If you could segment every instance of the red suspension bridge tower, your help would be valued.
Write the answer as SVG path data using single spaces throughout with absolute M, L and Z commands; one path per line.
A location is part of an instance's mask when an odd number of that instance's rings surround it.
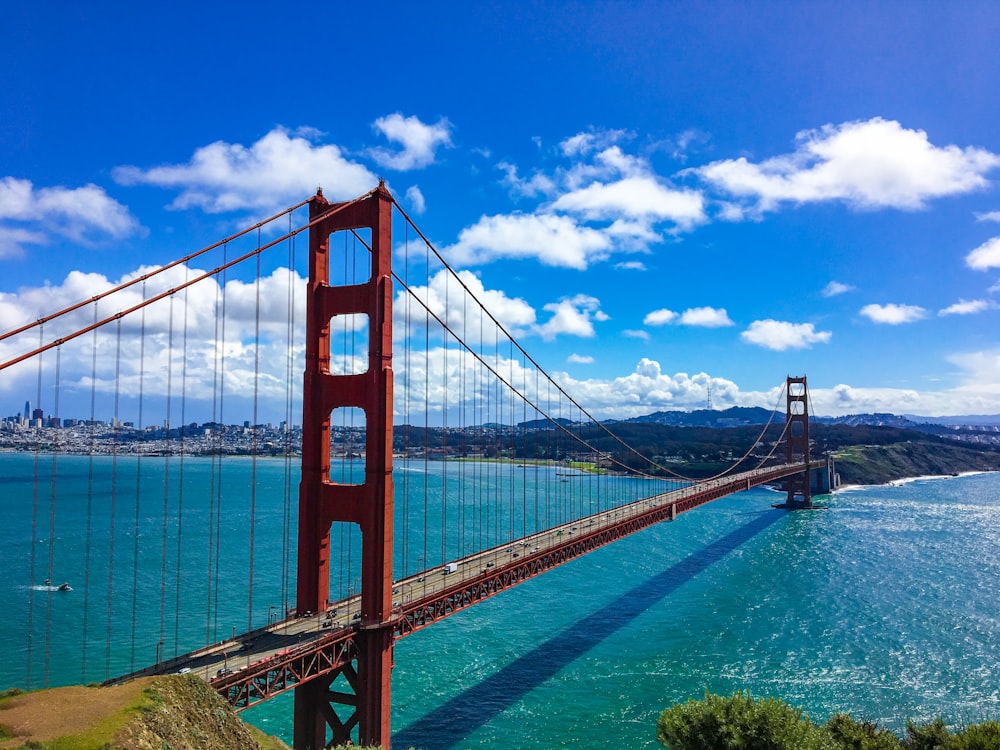
M 364 199 L 342 204 L 329 204 L 319 190 L 310 204 L 309 266 L 303 420 L 302 471 L 299 502 L 297 612 L 321 612 L 329 606 L 331 525 L 336 521 L 359 524 L 362 536 L 361 617 L 356 669 L 350 661 L 335 672 L 295 688 L 294 745 L 297 750 L 316 750 L 326 746 L 327 726 L 332 730 L 334 743 L 348 742 L 355 724 L 362 744 L 389 746 L 392 651 L 392 566 L 393 539 L 392 412 L 393 386 L 391 322 L 392 300 L 391 269 L 391 227 L 393 199 L 382 183 Z M 363 409 L 366 429 L 365 479 L 362 484 L 339 484 L 330 480 L 330 413 L 337 408 Z M 330 372 L 330 320 L 339 315 L 366 315 L 369 334 L 367 372 L 338 376 Z M 371 275 L 365 283 L 330 287 L 330 235 L 338 230 L 371 230 Z M 353 694 L 330 689 L 341 675 L 354 690 Z M 354 712 L 343 721 L 333 709 L 334 703 L 350 707 Z

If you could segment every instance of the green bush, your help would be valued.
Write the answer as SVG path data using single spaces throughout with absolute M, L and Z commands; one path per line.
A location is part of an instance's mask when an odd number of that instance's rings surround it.
M 877 722 L 866 720 L 857 721 L 848 714 L 842 714 L 838 713 L 831 717 L 825 726 L 837 748 L 842 748 L 846 750 L 900 750 L 902 746 L 898 737 L 892 731 L 879 727 Z
M 755 699 L 747 693 L 737 692 L 728 698 L 706 693 L 702 701 L 690 700 L 686 703 L 673 706 L 662 713 L 657 723 L 657 739 L 670 750 L 819 750 L 835 747 L 828 734 L 812 724 L 802 712 L 775 698 Z
M 993 721 L 990 721 L 968 726 L 949 738 L 944 747 L 948 750 L 1000 750 L 1000 723 Z
M 990 721 L 967 726 L 953 735 L 940 718 L 921 726 L 908 721 L 905 739 L 901 739 L 874 721 L 853 719 L 849 714 L 836 714 L 823 726 L 814 725 L 801 711 L 776 698 L 754 699 L 749 693 L 737 692 L 728 698 L 706 693 L 703 701 L 690 700 L 667 709 L 660 716 L 657 725 L 657 739 L 670 750 L 1000 750 L 1000 722 Z
M 911 721 L 907 721 L 907 733 L 902 745 L 907 750 L 940 750 L 946 747 L 950 734 L 942 719 L 937 717 L 932 723 L 917 726 Z

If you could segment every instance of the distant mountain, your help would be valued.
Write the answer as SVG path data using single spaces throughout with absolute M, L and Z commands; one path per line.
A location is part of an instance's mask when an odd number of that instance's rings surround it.
M 555 423 L 565 426 L 573 425 L 574 421 L 564 418 L 556 418 L 551 420 L 547 419 L 541 419 L 522 422 L 517 424 L 517 428 L 521 430 L 542 430 L 551 428 Z
M 1000 415 L 969 415 L 938 417 L 928 417 L 912 415 L 904 415 L 908 418 L 918 423 L 935 424 L 960 427 L 1000 427 Z
M 645 416 L 623 420 L 630 423 L 650 423 L 672 426 L 726 428 L 760 424 L 766 424 L 772 417 L 772 411 L 758 407 L 732 407 L 724 410 L 701 409 L 689 412 L 677 411 L 656 412 Z M 784 422 L 783 413 L 773 417 L 778 422 Z
M 867 413 L 865 414 L 855 414 L 838 417 L 814 417 L 812 421 L 822 424 L 840 424 L 852 426 L 882 426 L 895 427 L 903 429 L 919 429 L 920 423 L 903 416 L 887 413 Z

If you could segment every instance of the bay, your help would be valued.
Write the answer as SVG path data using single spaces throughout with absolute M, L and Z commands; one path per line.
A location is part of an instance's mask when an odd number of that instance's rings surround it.
M 396 643 L 393 682 L 394 747 L 438 748 L 516 747 L 655 748 L 655 719 L 663 708 L 710 691 L 725 694 L 738 690 L 783 698 L 821 721 L 840 710 L 896 729 L 940 715 L 951 725 L 1000 716 L 1000 474 L 980 474 L 839 491 L 826 499 L 829 510 L 789 513 L 769 507 L 780 495 L 761 489 L 732 495 L 591 554 Z M 291 553 L 285 532 L 297 482 L 282 462 L 227 460 L 220 473 L 225 490 L 219 524 L 199 489 L 220 470 L 208 458 L 186 461 L 183 469 L 158 459 L 119 460 L 116 514 L 106 513 L 109 496 L 56 498 L 53 515 L 45 477 L 53 472 L 45 457 L 0 453 L 0 542 L 6 571 L 0 586 L 7 613 L 0 621 L 0 687 L 22 684 L 28 670 L 34 687 L 90 681 L 146 662 L 157 647 L 168 651 L 222 637 L 232 628 L 261 623 L 289 599 L 281 569 Z M 138 603 L 140 644 L 133 655 L 130 626 L 106 626 L 106 588 L 150 590 L 167 603 L 191 595 L 191 609 L 160 617 L 158 601 Z M 243 713 L 244 718 L 290 741 L 291 700 L 280 698 Z M 92 487 L 91 473 L 111 477 L 110 459 L 60 456 L 55 471 Z M 247 612 L 246 590 L 250 564 L 245 523 L 255 503 L 254 602 Z M 405 553 L 411 570 L 426 546 L 450 554 L 447 541 L 423 539 Z M 182 533 L 169 522 L 179 503 L 174 490 L 189 482 Z M 52 569 L 54 585 L 69 579 L 73 592 L 38 591 L 39 575 Z M 140 528 L 138 541 L 127 535 L 109 550 L 112 515 L 119 531 Z M 222 572 L 215 584 L 206 573 L 211 553 Z M 223 538 L 216 554 L 204 541 L 211 532 Z M 248 496 L 251 472 L 262 489 Z M 352 586 L 353 568 L 335 586 Z M 89 522 L 89 573 L 79 564 L 87 555 Z M 397 509 L 404 484 L 397 474 Z

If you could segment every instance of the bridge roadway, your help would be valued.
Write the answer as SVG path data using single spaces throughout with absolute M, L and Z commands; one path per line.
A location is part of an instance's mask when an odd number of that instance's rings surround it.
M 394 583 L 392 617 L 386 624 L 362 622 L 359 595 L 336 602 L 324 613 L 304 613 L 109 681 L 114 684 L 145 675 L 189 673 L 205 680 L 239 711 L 343 666 L 357 656 L 355 640 L 364 630 L 391 627 L 398 639 L 554 567 L 625 536 L 716 499 L 803 471 L 803 464 L 773 466 L 699 483 L 656 495 L 570 522 L 414 575 Z M 826 466 L 825 461 L 813 461 L 810 470 Z

